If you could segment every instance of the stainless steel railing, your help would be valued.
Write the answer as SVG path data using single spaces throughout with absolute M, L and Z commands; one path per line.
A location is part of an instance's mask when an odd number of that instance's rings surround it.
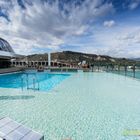
M 40 86 L 39 81 L 36 74 L 34 73 L 30 74 L 26 73 L 26 76 L 21 77 L 21 86 L 22 92 L 25 86 L 28 91 L 29 90 L 35 90 L 33 91 L 37 90 L 40 90 Z M 24 84 L 25 82 L 25 85 Z

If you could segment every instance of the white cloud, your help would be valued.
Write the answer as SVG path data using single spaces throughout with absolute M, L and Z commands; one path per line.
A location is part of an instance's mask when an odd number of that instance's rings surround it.
M 115 21 L 114 20 L 110 20 L 108 21 L 104 21 L 103 25 L 107 27 L 111 27 L 115 25 Z
M 23 10 L 18 4 L 16 0 L 8 1 L 10 0 L 3 0 L 0 2 L 0 6 L 8 16 L 10 22 L 7 22 L 4 18 L 0 18 L 0 24 L 2 28 L 0 28 L 0 32 L 1 36 L 9 41 L 17 53 L 22 53 L 27 54 L 28 51 L 28 53 L 32 53 L 34 48 L 38 48 L 43 50 L 44 48 L 53 49 L 59 49 L 60 45 L 66 43 L 65 39 L 71 36 L 78 36 L 84 34 L 89 27 L 91 26 L 86 23 L 92 21 L 90 20 L 94 21 L 101 16 L 103 16 L 107 13 L 112 11 L 113 7 L 111 3 L 102 4 L 102 0 L 85 0 L 82 5 L 78 6 L 76 6 L 73 4 L 67 5 L 67 3 L 64 7 L 64 11 L 59 9 L 58 1 L 52 4 L 51 5 L 47 3 L 43 4 L 41 1 L 33 0 L 32 4 L 28 4 L 26 0 L 25 7 L 27 8 Z M 66 13 L 67 10 L 67 15 Z
M 128 5 L 130 6 L 128 6 L 130 10 L 134 10 L 135 9 L 140 5 L 140 0 L 134 0 Z
M 1 37 L 5 38 L 13 47 L 16 52 L 21 54 L 40 53 L 47 49 L 57 50 L 61 49 L 61 46 L 75 46 L 71 49 L 78 51 L 81 51 L 89 53 L 93 53 L 109 55 L 119 57 L 140 57 L 140 47 L 139 49 L 140 41 L 140 26 L 132 26 L 134 25 L 126 26 L 129 24 L 121 25 L 119 23 L 115 26 L 113 26 L 117 23 L 113 20 L 107 20 L 102 24 L 106 27 L 100 27 L 96 29 L 96 24 L 95 24 L 97 19 L 113 11 L 113 7 L 111 3 L 102 4 L 102 0 L 85 0 L 81 6 L 77 6 L 73 3 L 64 5 L 64 11 L 60 10 L 58 5 L 58 1 L 52 4 L 44 3 L 46 4 L 41 3 L 40 0 L 24 0 L 26 8 L 23 10 L 18 4 L 16 0 L 0 0 L 0 5 L 4 14 L 8 15 L 10 22 L 3 17 L 0 17 L 0 33 Z M 139 5 L 140 1 L 133 1 L 129 6 L 130 9 L 135 9 Z M 107 27 L 113 27 L 114 28 L 104 28 Z
M 93 31 L 92 32 L 89 36 L 83 36 L 82 41 L 82 43 L 80 39 L 70 39 L 72 40 L 71 45 L 73 46 L 77 46 L 76 50 L 80 49 L 82 52 L 91 53 L 97 54 L 108 55 L 115 57 L 140 57 L 140 26 L 133 25 L 127 25 L 125 24 L 120 26 L 119 25 L 114 27 L 115 28 L 105 28 L 100 26 L 97 28 L 89 29 Z M 80 46 L 79 48 L 77 47 Z
M 140 27 L 137 27 L 137 28 L 130 32 L 128 32 L 124 34 L 123 34 L 118 38 L 121 42 L 122 41 L 126 42 L 130 44 L 140 43 Z
M 136 26 L 124 25 L 126 26 L 121 26 L 117 27 L 112 30 L 110 30 L 102 29 L 95 34 L 94 39 L 98 44 L 99 47 L 95 49 L 95 53 L 102 54 L 104 54 L 117 57 L 139 57 L 140 55 L 140 47 L 139 49 L 140 43 L 140 26 Z

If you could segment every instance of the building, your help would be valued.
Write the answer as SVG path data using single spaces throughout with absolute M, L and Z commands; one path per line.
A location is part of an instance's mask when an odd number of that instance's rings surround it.
M 14 51 L 10 45 L 7 41 L 1 38 L 0 39 L 0 68 L 6 68 L 10 67 L 11 63 L 11 61 L 10 63 L 11 59 L 15 57 L 16 55 Z
M 12 66 L 19 67 L 24 67 L 37 68 L 41 66 L 42 67 L 70 67 L 70 64 L 68 64 L 64 62 L 60 62 L 51 60 L 50 62 L 50 66 L 47 58 L 47 60 L 45 59 L 41 59 L 41 60 L 38 58 L 34 59 L 30 58 L 27 57 L 29 56 L 24 56 L 22 57 L 18 57 L 17 59 L 13 59 L 11 63 L 12 63 Z

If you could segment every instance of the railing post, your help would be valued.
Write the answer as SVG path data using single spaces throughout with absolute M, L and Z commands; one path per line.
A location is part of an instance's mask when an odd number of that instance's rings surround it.
M 21 86 L 23 92 L 23 77 L 21 77 Z
M 37 78 L 37 75 L 35 73 L 35 79 L 38 86 L 37 90 L 39 90 L 39 82 Z
M 98 73 L 99 71 L 99 63 L 98 65 Z
M 27 80 L 26 78 L 27 85 L 27 89 L 29 89 L 29 83 L 28 78 L 28 74 L 26 74 L 26 76 Z
M 93 73 L 94 64 L 91 64 L 92 71 Z
M 106 66 L 106 70 L 108 73 L 108 63 Z
M 112 63 L 112 71 L 114 71 L 114 65 Z
M 127 65 L 123 66 L 125 67 L 125 77 L 127 74 Z
M 35 78 L 33 78 L 33 88 L 35 92 Z
M 39 80 L 38 82 L 38 91 L 39 89 Z
M 136 69 L 135 65 L 133 65 L 133 76 L 135 79 L 135 69 Z
M 118 65 L 118 71 L 120 74 L 120 65 Z

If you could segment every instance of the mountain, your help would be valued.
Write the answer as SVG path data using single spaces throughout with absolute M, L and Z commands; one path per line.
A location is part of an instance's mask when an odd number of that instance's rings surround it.
M 51 60 L 57 62 L 67 63 L 72 64 L 78 64 L 80 62 L 85 61 L 90 64 L 95 63 L 99 63 L 106 64 L 104 63 L 123 64 L 127 63 L 129 64 L 133 64 L 137 61 L 133 60 L 124 58 L 116 58 L 105 55 L 101 55 L 91 54 L 76 52 L 68 51 L 62 51 L 64 52 L 59 52 L 51 53 Z M 48 54 L 46 53 L 42 54 L 36 54 L 30 55 L 20 58 L 20 60 L 23 59 L 21 60 L 36 61 L 48 61 Z
M 140 58 L 131 58 L 131 60 L 140 61 Z

